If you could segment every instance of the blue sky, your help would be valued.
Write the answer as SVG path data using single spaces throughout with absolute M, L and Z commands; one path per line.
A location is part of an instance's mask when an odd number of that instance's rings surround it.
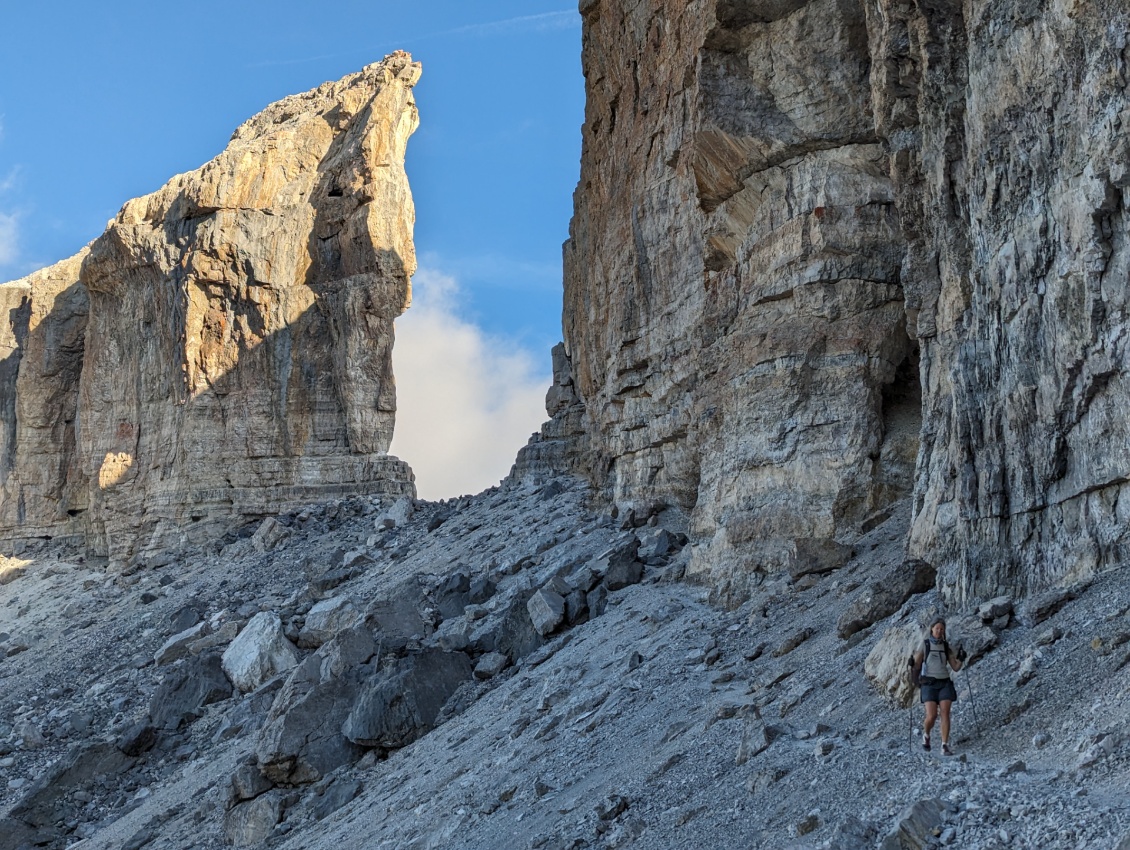
M 425 68 L 416 91 L 422 125 L 409 144 L 408 169 L 417 209 L 416 242 L 424 283 L 438 282 L 430 308 L 481 335 L 486 351 L 530 356 L 529 381 L 549 380 L 549 348 L 560 338 L 561 256 L 578 172 L 584 97 L 580 65 L 580 20 L 574 0 L 417 0 L 411 3 L 365 2 L 310 3 L 199 0 L 188 5 L 114 0 L 104 3 L 7 4 L 0 33 L 0 280 L 9 280 L 71 255 L 96 236 L 127 199 L 153 191 L 176 173 L 194 169 L 222 150 L 234 127 L 272 101 L 348 74 L 396 49 L 407 49 Z M 398 386 L 409 372 L 397 364 Z

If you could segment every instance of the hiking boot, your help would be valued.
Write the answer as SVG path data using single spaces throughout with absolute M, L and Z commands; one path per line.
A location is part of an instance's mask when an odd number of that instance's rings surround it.
M 953 751 L 948 743 L 949 742 L 943 742 L 942 752 L 944 756 L 950 756 L 954 755 Z
M 925 751 L 931 751 L 931 743 L 929 735 L 923 735 L 922 742 L 922 746 Z

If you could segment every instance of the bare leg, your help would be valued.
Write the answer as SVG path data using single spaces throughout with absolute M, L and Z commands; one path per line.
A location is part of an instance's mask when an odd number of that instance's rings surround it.
M 925 702 L 924 734 L 928 739 L 937 719 L 938 711 L 938 703 L 934 702 Z M 946 734 L 943 730 L 943 737 Z M 943 729 L 948 728 L 944 726 Z
M 948 744 L 950 736 L 951 712 L 952 700 L 943 700 L 940 702 L 941 716 L 941 734 L 943 744 Z

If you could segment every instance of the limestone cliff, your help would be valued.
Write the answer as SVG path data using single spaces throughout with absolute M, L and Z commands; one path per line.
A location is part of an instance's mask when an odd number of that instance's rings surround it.
M 667 503 L 691 512 L 695 552 L 690 571 L 708 577 L 726 597 L 740 597 L 761 571 L 828 569 L 851 552 L 842 542 L 910 489 L 916 434 L 914 347 L 907 333 L 899 274 L 903 251 L 886 160 L 870 111 L 868 34 L 862 9 L 852 0 L 763 3 L 635 1 L 583 3 L 588 96 L 581 178 L 566 259 L 564 336 L 597 446 L 589 463 L 617 503 L 646 511 Z
M 412 202 L 404 169 L 405 144 L 419 122 L 411 92 L 420 70 L 406 54 L 395 54 L 361 72 L 272 105 L 237 129 L 225 151 L 202 168 L 173 178 L 159 192 L 128 202 L 86 254 L 8 287 L 10 349 L 3 383 L 4 401 L 15 398 L 4 446 L 4 501 L 0 514 L 9 537 L 50 533 L 50 525 L 85 510 L 81 525 L 91 547 L 121 565 L 211 537 L 239 523 L 305 502 L 355 492 L 413 493 L 411 470 L 387 454 L 396 407 L 391 363 L 393 321 L 409 303 L 409 279 L 415 268 Z M 61 347 L 69 359 L 50 353 Z
M 1130 203 L 1130 52 L 1130 8 L 1120 0 L 922 4 L 886 0 L 869 6 L 877 127 L 891 149 L 892 174 L 908 243 L 904 276 L 909 320 L 922 344 L 923 424 L 910 552 L 944 567 L 939 581 L 950 594 L 963 599 L 1080 578 L 1130 559 L 1130 442 L 1127 438 L 1130 380 L 1127 370 Z
M 722 598 L 741 599 L 763 573 L 788 568 L 794 575 L 835 568 L 859 536 L 914 491 L 909 553 L 937 565 L 942 588 L 955 600 L 1034 588 L 1127 560 L 1130 457 L 1125 427 L 1130 391 L 1126 381 L 1127 201 L 1126 83 L 1130 14 L 1124 3 L 941 2 L 830 0 L 582 0 L 587 106 L 581 174 L 565 261 L 564 337 L 580 413 L 565 408 L 544 431 L 567 434 L 565 415 L 587 426 L 570 440 L 566 463 L 586 469 L 618 505 L 646 512 L 671 504 L 691 513 L 694 550 L 690 571 L 713 584 Z
M 3 428 L 0 432 L 0 528 L 28 537 L 73 537 L 81 534 L 83 513 L 89 501 L 77 448 L 77 403 L 89 307 L 88 293 L 78 281 L 81 265 L 87 254 L 87 250 L 17 282 L 0 285 L 4 321 L 0 322 L 0 342 L 4 358 L 0 367 L 0 406 Z

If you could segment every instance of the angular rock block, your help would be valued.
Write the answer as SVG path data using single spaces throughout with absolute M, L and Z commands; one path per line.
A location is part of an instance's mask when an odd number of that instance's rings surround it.
M 449 653 L 436 650 L 427 650 L 404 659 L 391 671 L 366 684 L 341 731 L 351 742 L 367 747 L 398 748 L 410 743 L 431 729 L 443 705 L 461 684 L 472 677 L 472 669 L 468 657 L 462 653 Z
M 238 804 L 226 813 L 224 820 L 224 833 L 229 844 L 236 847 L 247 847 L 261 844 L 269 837 L 282 816 L 281 794 L 276 792 L 262 795 L 250 801 Z
M 560 594 L 546 588 L 534 592 L 527 603 L 527 607 L 533 626 L 541 636 L 548 636 L 565 621 L 566 607 L 566 601 Z
M 279 616 L 272 612 L 259 612 L 244 628 L 223 654 L 222 661 L 223 670 L 238 689 L 244 692 L 250 692 L 278 673 L 284 672 L 297 665 L 300 659 L 298 651 L 285 636 Z
M 483 655 L 479 660 L 475 667 L 473 672 L 476 679 L 484 680 L 492 678 L 502 672 L 510 663 L 510 659 L 504 654 L 496 652 L 491 652 Z
M 298 645 L 303 648 L 317 648 L 328 641 L 337 634 L 351 628 L 360 618 L 360 611 L 352 601 L 344 597 L 336 597 L 319 602 L 313 606 L 307 614 L 298 639 Z
M 229 698 L 232 694 L 232 685 L 221 666 L 221 658 L 216 654 L 206 654 L 189 659 L 160 685 L 150 701 L 149 715 L 153 725 L 160 729 L 174 730 L 197 719 L 206 706 Z
M 838 620 L 837 631 L 839 637 L 845 639 L 895 612 L 913 595 L 925 592 L 933 587 L 937 576 L 936 569 L 922 561 L 909 561 L 890 571 L 882 580 L 874 582 L 856 596 Z
M 275 783 L 298 784 L 316 781 L 341 766 L 357 760 L 363 751 L 344 737 L 340 730 L 361 692 L 360 676 L 354 668 L 338 676 L 322 677 L 320 659 L 314 654 L 293 671 L 274 702 L 256 744 L 256 753 L 263 775 Z

